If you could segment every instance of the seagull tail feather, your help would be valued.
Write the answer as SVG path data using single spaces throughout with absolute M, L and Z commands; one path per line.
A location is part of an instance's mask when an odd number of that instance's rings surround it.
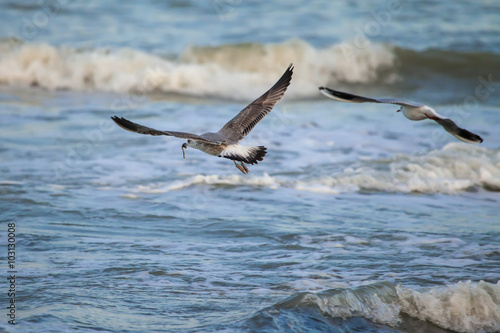
M 221 153 L 218 157 L 223 157 L 229 159 L 242 162 L 253 165 L 254 164 L 258 164 L 258 161 L 262 161 L 267 152 L 267 148 L 263 146 L 247 146 L 235 145 L 233 146 L 229 146 L 223 151 Z

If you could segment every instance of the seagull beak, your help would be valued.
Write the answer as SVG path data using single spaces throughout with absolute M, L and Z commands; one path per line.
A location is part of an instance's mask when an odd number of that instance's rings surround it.
M 398 112 L 402 111 L 401 110 L 401 108 L 396 111 Z
M 182 150 L 184 160 L 185 158 L 185 149 L 187 149 L 187 145 L 185 142 L 184 144 L 182 144 L 181 148 Z

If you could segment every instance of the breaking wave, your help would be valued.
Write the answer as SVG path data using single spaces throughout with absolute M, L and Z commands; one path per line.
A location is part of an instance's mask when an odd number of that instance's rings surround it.
M 455 67 L 443 64 L 443 57 L 450 58 L 449 54 L 442 54 L 437 51 L 414 52 L 381 44 L 371 44 L 365 48 L 352 53 L 346 43 L 335 44 L 324 48 L 317 48 L 301 40 L 292 40 L 281 43 L 269 44 L 252 43 L 225 45 L 213 47 L 193 46 L 176 56 L 162 56 L 131 49 L 118 49 L 100 48 L 80 49 L 62 46 L 57 47 L 46 44 L 23 43 L 12 39 L 0 40 L 0 84 L 19 86 L 39 86 L 47 89 L 96 90 L 119 93 L 160 91 L 168 93 L 236 99 L 245 99 L 253 98 L 274 83 L 290 63 L 294 62 L 296 68 L 293 82 L 286 96 L 293 98 L 307 98 L 318 94 L 317 86 L 328 84 L 368 84 L 373 83 L 392 84 L 401 80 L 397 67 L 402 63 L 418 72 L 422 70 L 416 64 L 438 72 L 448 67 L 450 73 L 456 71 L 462 74 L 468 63 L 473 63 L 477 73 L 477 64 L 485 63 L 478 60 L 495 59 L 487 54 L 478 55 L 455 54 L 453 59 L 459 58 Z M 494 70 L 489 66 L 489 74 Z M 493 64 L 493 60 L 486 63 Z
M 367 161 L 364 165 L 345 169 L 343 173 L 304 181 L 300 181 L 295 184 L 295 188 L 313 192 L 327 192 L 377 191 L 401 193 L 438 193 L 453 194 L 477 188 L 481 188 L 491 191 L 500 191 L 500 151 L 457 143 L 450 143 L 441 149 L 431 151 L 422 155 L 413 155 L 399 154 L 392 158 L 384 160 Z
M 397 328 L 404 332 L 420 331 L 424 327 L 430 332 L 443 332 L 439 327 L 448 330 L 467 333 L 486 332 L 497 332 L 500 328 L 500 281 L 495 284 L 482 281 L 475 283 L 468 281 L 452 285 L 421 290 L 417 290 L 386 282 L 345 289 L 332 289 L 317 293 L 304 292 L 296 295 L 271 307 L 260 311 L 249 320 L 249 325 L 270 331 L 280 331 L 292 322 L 297 329 L 303 326 L 310 329 L 312 324 L 330 325 L 329 331 L 337 332 L 334 326 L 344 326 L 342 332 L 359 331 L 370 331 L 370 322 Z M 352 321 L 356 317 L 369 320 L 363 323 Z M 378 327 L 377 331 L 387 331 Z
M 84 49 L 61 46 L 57 47 L 46 44 L 22 43 L 14 39 L 0 40 L 0 84 L 19 86 L 39 86 L 47 89 L 92 90 L 120 93 L 139 93 L 157 91 L 184 95 L 217 97 L 240 100 L 253 99 L 274 83 L 290 63 L 295 63 L 294 80 L 287 93 L 287 98 L 308 98 L 318 94 L 317 87 L 321 85 L 354 84 L 389 84 L 409 82 L 422 76 L 429 82 L 429 75 L 459 78 L 469 77 L 475 79 L 478 74 L 495 72 L 500 70 L 496 55 L 487 53 L 465 53 L 435 50 L 415 51 L 382 44 L 370 44 L 365 48 L 353 50 L 346 42 L 318 49 L 302 40 L 292 40 L 280 43 L 268 44 L 251 43 L 216 46 L 192 46 L 179 55 L 162 56 L 131 49 L 90 48 Z
M 312 96 L 318 93 L 317 87 L 328 82 L 368 83 L 381 81 L 392 82 L 396 79 L 396 75 L 384 73 L 393 69 L 395 57 L 390 48 L 380 45 L 376 45 L 348 59 L 343 55 L 342 46 L 336 45 L 322 49 L 318 49 L 301 40 L 293 40 L 276 44 L 239 44 L 214 47 L 191 47 L 176 57 L 159 56 L 132 49 L 77 49 L 69 47 L 56 47 L 45 44 L 23 44 L 10 40 L 4 41 L 0 45 L 0 84 L 30 86 L 40 86 L 47 89 L 98 90 L 118 93 L 158 91 L 199 96 L 210 96 L 234 99 L 248 99 L 260 94 L 276 81 L 291 62 L 295 64 L 294 84 L 286 95 L 297 98 Z
M 341 173 L 316 177 L 305 175 L 304 179 L 289 178 L 281 176 L 273 176 L 266 173 L 262 175 L 194 175 L 182 180 L 146 186 L 141 185 L 134 190 L 135 193 L 163 193 L 198 185 L 263 187 L 273 189 L 281 187 L 292 188 L 299 191 L 332 194 L 361 191 L 370 191 L 404 193 L 437 193 L 454 194 L 478 188 L 482 188 L 489 191 L 500 191 L 500 150 L 496 150 L 458 143 L 450 143 L 441 149 L 431 151 L 422 155 L 408 155 L 400 154 L 390 159 L 366 161 L 361 165 L 344 169 Z

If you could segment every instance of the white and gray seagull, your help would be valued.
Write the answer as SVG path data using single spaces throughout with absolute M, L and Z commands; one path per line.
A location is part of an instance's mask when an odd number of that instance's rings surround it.
M 480 143 L 484 141 L 480 136 L 457 126 L 452 120 L 439 114 L 432 108 L 426 105 L 418 103 L 401 101 L 397 99 L 381 98 L 369 98 L 334 90 L 326 87 L 319 87 L 320 92 L 326 96 L 337 101 L 353 103 L 363 103 L 367 102 L 378 103 L 395 104 L 400 106 L 400 109 L 396 111 L 398 112 L 402 111 L 403 115 L 410 120 L 417 121 L 427 119 L 432 119 L 442 126 L 445 130 L 460 140 L 469 143 Z
M 208 154 L 233 160 L 234 164 L 242 173 L 247 174 L 249 171 L 244 163 L 251 164 L 258 164 L 258 161 L 262 161 L 267 152 L 267 148 L 263 146 L 244 146 L 238 144 L 255 126 L 259 122 L 271 111 L 274 106 L 282 97 L 290 84 L 293 72 L 293 64 L 290 64 L 286 71 L 278 81 L 265 93 L 245 108 L 237 115 L 227 123 L 216 133 L 209 132 L 199 135 L 184 132 L 168 131 L 158 130 L 134 123 L 122 117 L 114 116 L 110 118 L 119 126 L 126 130 L 136 133 L 157 136 L 161 135 L 172 136 L 188 140 L 181 146 L 184 159 L 185 157 L 184 149 L 191 147 L 202 151 Z M 240 166 L 235 162 L 240 162 Z

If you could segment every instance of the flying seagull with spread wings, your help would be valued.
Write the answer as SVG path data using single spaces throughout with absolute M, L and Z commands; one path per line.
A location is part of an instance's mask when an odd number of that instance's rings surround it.
M 263 146 L 244 146 L 238 144 L 255 126 L 259 122 L 270 112 L 274 106 L 282 97 L 290 84 L 293 72 L 293 64 L 290 65 L 280 79 L 265 93 L 245 108 L 237 115 L 227 123 L 216 133 L 209 132 L 199 135 L 184 132 L 166 131 L 158 130 L 134 123 L 122 117 L 113 116 L 112 119 L 116 124 L 126 130 L 137 133 L 156 136 L 160 135 L 171 136 L 188 140 L 181 146 L 184 158 L 185 158 L 184 148 L 191 147 L 202 151 L 208 154 L 233 160 L 234 164 L 242 173 L 247 174 L 249 171 L 244 163 L 251 164 L 258 164 L 258 161 L 262 161 L 267 152 L 267 148 Z M 240 162 L 240 166 L 235 162 Z
M 402 111 L 403 115 L 410 120 L 417 121 L 427 119 L 432 119 L 442 126 L 445 130 L 460 140 L 469 143 L 480 143 L 484 140 L 479 136 L 469 131 L 459 127 L 450 119 L 439 114 L 432 108 L 423 104 L 403 101 L 395 99 L 381 98 L 369 98 L 334 90 L 326 87 L 319 87 L 320 92 L 326 96 L 337 101 L 353 103 L 363 103 L 367 102 L 378 103 L 395 104 L 400 106 L 400 108 L 397 112 Z

